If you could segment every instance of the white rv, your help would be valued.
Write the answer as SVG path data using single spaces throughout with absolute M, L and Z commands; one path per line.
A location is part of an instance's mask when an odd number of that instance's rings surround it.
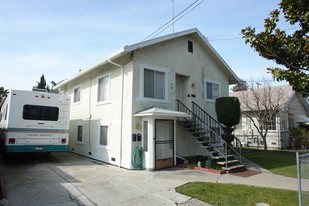
M 10 90 L 7 96 L 1 107 L 0 118 L 0 138 L 1 152 L 9 153 L 16 152 L 44 152 L 67 151 L 69 138 L 68 132 L 69 130 L 69 119 L 70 97 L 68 96 L 58 94 L 35 91 Z

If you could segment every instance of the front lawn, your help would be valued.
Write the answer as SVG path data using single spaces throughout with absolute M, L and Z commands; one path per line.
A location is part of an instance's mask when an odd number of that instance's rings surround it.
M 256 153 L 247 154 L 243 155 L 243 156 L 275 174 L 281 175 L 289 177 L 297 178 L 296 156 L 294 153 L 286 152 L 258 152 Z
M 241 185 L 229 184 L 210 183 L 198 182 L 194 182 L 176 188 L 176 191 L 180 193 L 200 200 L 213 205 L 216 206 L 222 205 L 227 206 L 241 206 L 256 205 L 256 203 L 266 203 L 272 206 L 289 206 L 298 205 L 298 192 L 294 191 L 257 187 Z

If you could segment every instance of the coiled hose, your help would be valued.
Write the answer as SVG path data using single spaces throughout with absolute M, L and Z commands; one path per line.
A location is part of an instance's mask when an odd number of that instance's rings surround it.
M 132 157 L 132 165 L 135 170 L 142 170 L 143 168 L 144 152 L 143 148 L 140 146 L 136 146 L 133 152 Z

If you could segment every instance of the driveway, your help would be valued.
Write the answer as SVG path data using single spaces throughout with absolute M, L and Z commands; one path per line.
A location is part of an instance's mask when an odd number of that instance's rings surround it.
M 128 170 L 87 158 L 68 152 L 54 153 L 50 155 L 31 154 L 13 155 L 5 160 L 1 160 L 0 178 L 5 180 L 5 185 L 8 202 L 11 206 L 18 205 L 47 205 L 58 206 L 66 205 L 70 206 L 77 205 L 157 205 L 202 205 L 202 203 L 175 192 L 175 188 L 186 183 L 198 181 L 254 185 L 268 187 L 297 190 L 297 180 L 293 178 L 284 177 L 276 175 L 264 170 L 262 173 L 247 177 L 241 177 L 227 174 L 223 175 L 188 169 L 176 168 L 152 172 L 146 171 L 138 171 Z M 305 189 L 309 191 L 309 182 L 305 182 Z M 249 164 L 252 169 L 257 165 Z

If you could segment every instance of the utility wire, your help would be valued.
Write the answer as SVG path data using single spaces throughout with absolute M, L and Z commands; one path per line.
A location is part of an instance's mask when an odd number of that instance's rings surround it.
M 182 18 L 198 6 L 206 0 L 203 0 L 199 3 L 198 2 L 201 0 L 197 0 L 194 2 L 178 14 L 166 23 L 152 33 L 143 40 L 144 41 L 150 38 L 151 37 L 153 38 L 157 36 L 163 32 L 164 31 Z M 195 5 L 197 2 L 199 4 Z M 172 22 L 172 25 L 168 25 L 171 24 Z M 194 8 L 191 8 L 192 7 Z M 190 11 L 187 11 L 188 10 Z

